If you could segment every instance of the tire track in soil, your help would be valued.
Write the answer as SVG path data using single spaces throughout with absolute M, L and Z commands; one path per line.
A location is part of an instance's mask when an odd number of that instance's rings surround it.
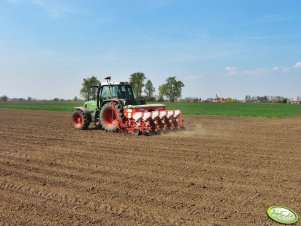
M 26 180 L 24 181 L 30 181 L 31 178 L 26 177 L 28 178 L 24 178 L 24 174 L 23 176 L 19 174 L 18 177 L 24 179 Z M 33 180 L 35 181 L 40 181 L 41 179 L 42 178 L 38 179 Z M 176 204 L 174 203 L 170 204 L 168 204 L 173 206 Z M 77 190 L 81 190 L 83 189 L 79 189 Z M 18 168 L 20 168 L 19 166 Z M 156 204 L 158 204 L 157 202 Z
M 39 166 L 33 166 L 38 163 L 32 160 L 29 164 L 26 160 L 21 160 L 22 163 L 27 162 L 21 165 L 20 162 L 12 159 L 8 160 L 15 162 L 7 167 L 10 169 L 14 167 L 16 172 L 15 173 L 19 172 L 18 176 L 20 177 L 20 172 L 26 173 L 27 176 L 34 171 L 38 171 L 35 176 L 38 179 L 35 179 L 42 182 L 47 180 L 44 178 L 47 174 L 47 179 L 52 185 L 63 183 L 68 184 L 70 180 L 75 180 L 78 182 L 73 186 L 77 187 L 77 184 L 83 181 L 88 181 L 93 183 L 97 183 L 101 179 L 103 183 L 111 183 L 116 185 L 117 179 L 123 176 L 125 176 L 128 174 L 116 171 L 115 175 L 111 172 L 97 170 L 97 171 L 87 168 L 83 168 L 76 172 L 76 175 L 62 167 L 62 164 L 58 167 L 54 167 L 43 164 L 43 167 Z M 141 188 L 139 181 L 145 183 L 149 180 L 155 180 L 155 177 L 150 177 L 147 175 L 142 175 L 138 176 L 134 175 L 130 177 L 130 181 L 127 184 L 134 187 L 139 185 Z M 239 169 L 235 168 L 234 167 L 231 171 L 231 178 L 228 177 L 228 181 L 235 182 L 236 177 L 241 176 L 235 172 Z M 220 178 L 214 177 L 211 179 L 204 176 L 203 177 L 205 180 L 211 183 L 220 181 Z M 222 171 L 226 169 L 218 167 L 217 168 L 213 167 L 213 168 L 217 172 L 213 173 L 217 175 L 222 175 Z M 173 180 L 168 181 L 164 180 L 165 183 L 176 184 L 178 177 L 174 177 Z M 259 187 L 261 182 L 257 184 L 252 183 L 247 186 L 251 187 L 255 185 Z M 4 167 L 8 159 L 5 159 L 2 163 Z M 244 187 L 246 188 L 247 184 L 244 183 Z M 237 186 L 237 182 L 233 185 Z M 107 176 L 111 179 L 106 179 Z M 179 186 L 184 184 L 177 184 Z M 73 168 L 74 171 L 77 168 Z M 232 185 L 227 185 L 231 187 Z M 229 167 L 227 170 L 229 171 Z M 280 176 L 278 173 L 278 177 Z M 48 175 L 52 175 L 50 177 Z
M 49 218 L 53 218 L 53 224 L 112 224 L 175 225 L 179 224 L 192 225 L 258 225 L 266 221 L 265 208 L 272 203 L 282 203 L 298 210 L 301 199 L 295 196 L 301 192 L 300 163 L 301 135 L 300 137 L 301 117 L 296 117 L 273 120 L 220 117 L 186 117 L 195 124 L 198 129 L 191 134 L 179 133 L 148 137 L 137 137 L 111 134 L 96 130 L 78 131 L 70 128 L 70 114 L 58 112 L 42 112 L 0 109 L 4 116 L 0 121 L 3 125 L 0 129 L 0 198 L 0 210 L 4 210 L 0 216 L 0 222 L 32 224 L 43 225 L 49 223 Z M 14 211 L 21 199 L 26 207 Z M 28 208 L 34 211 L 36 218 L 30 217 Z M 25 216 L 15 220 L 16 215 Z
M 125 218 L 133 218 L 141 222 L 146 222 L 150 221 L 156 223 L 166 223 L 171 224 L 175 223 L 171 220 L 161 219 L 153 216 L 141 209 L 132 209 L 126 206 L 122 207 L 119 205 L 114 205 L 95 201 L 95 200 L 84 199 L 80 197 L 75 195 L 71 195 L 67 193 L 64 194 L 55 192 L 50 192 L 43 189 L 28 187 L 23 185 L 19 185 L 14 182 L 10 183 L 6 183 L 1 181 L 0 184 L 0 189 L 3 191 L 9 191 L 10 194 L 13 193 L 26 197 L 30 196 L 31 199 L 35 198 L 39 200 L 39 202 L 50 202 L 58 204 L 61 212 L 61 207 L 72 207 L 78 213 L 89 216 L 91 212 L 103 213 L 107 215 L 107 217 L 115 216 Z

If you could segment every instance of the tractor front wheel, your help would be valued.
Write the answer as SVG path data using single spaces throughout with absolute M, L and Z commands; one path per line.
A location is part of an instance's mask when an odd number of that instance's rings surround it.
M 73 113 L 72 118 L 72 124 L 74 128 L 81 129 L 86 129 L 88 128 L 90 123 L 87 117 L 87 115 L 85 115 L 82 111 L 78 110 L 77 110 Z
M 115 103 L 114 102 L 116 111 L 115 113 L 111 102 L 109 102 L 105 104 L 104 105 L 101 109 L 99 117 L 100 123 L 103 128 L 107 131 L 112 132 L 116 132 L 119 128 L 119 120 L 122 120 L 121 106 L 119 104 Z M 117 120 L 116 113 L 118 117 L 118 119 Z

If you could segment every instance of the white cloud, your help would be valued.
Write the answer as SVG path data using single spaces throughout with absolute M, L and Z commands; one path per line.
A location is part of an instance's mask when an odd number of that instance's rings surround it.
M 292 67 L 282 66 L 276 66 L 269 68 L 261 67 L 263 68 L 257 68 L 246 70 L 240 70 L 233 66 L 229 66 L 225 68 L 226 74 L 229 76 L 245 75 L 254 76 L 261 76 L 278 73 L 287 73 L 291 71 L 292 69 Z M 295 68 L 301 68 L 301 61 L 292 66 Z
M 232 66 L 229 66 L 225 68 L 226 72 L 228 76 L 234 76 L 238 74 L 238 69 L 237 68 Z
M 296 63 L 293 67 L 296 68 L 301 68 L 301 61 L 300 61 Z
M 282 73 L 288 72 L 291 70 L 289 69 L 291 68 L 287 67 L 274 66 L 272 69 L 272 71 L 277 72 L 284 72 Z
M 260 75 L 264 75 L 270 72 L 272 70 L 270 70 L 266 68 L 255 68 L 257 69 L 249 70 L 245 70 L 244 69 L 243 74 L 247 75 L 251 75 L 255 76 Z

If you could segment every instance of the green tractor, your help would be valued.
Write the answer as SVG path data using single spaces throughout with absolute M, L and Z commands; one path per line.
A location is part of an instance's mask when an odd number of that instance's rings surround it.
M 135 98 L 133 94 L 132 85 L 127 82 L 111 82 L 111 77 L 106 77 L 107 82 L 103 83 L 98 86 L 93 86 L 89 89 L 94 95 L 93 100 L 88 100 L 83 107 L 76 107 L 72 117 L 72 124 L 74 128 L 81 129 L 87 129 L 91 123 L 95 124 L 96 128 L 102 129 L 111 132 L 120 132 L 124 131 L 136 135 L 143 134 L 147 135 L 175 129 L 181 128 L 181 110 L 167 110 L 164 104 L 146 104 L 144 100 Z

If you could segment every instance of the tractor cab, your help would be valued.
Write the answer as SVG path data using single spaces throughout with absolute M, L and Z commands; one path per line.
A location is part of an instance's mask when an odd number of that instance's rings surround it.
M 126 82 L 111 82 L 109 83 L 103 83 L 98 86 L 91 86 L 89 91 L 89 95 L 88 96 L 90 97 L 87 102 L 86 101 L 84 105 L 88 110 L 92 111 L 99 109 L 103 106 L 105 102 L 113 100 L 120 102 L 122 102 L 122 106 L 126 105 L 130 105 L 143 104 L 143 101 L 142 101 L 138 99 L 136 100 L 133 93 L 132 86 L 130 83 Z
M 135 98 L 133 93 L 132 84 L 127 82 L 105 82 L 107 83 L 102 83 L 99 88 L 98 99 L 100 108 L 106 100 L 118 100 L 118 102 L 123 102 L 122 106 L 131 105 L 141 105 L 146 104 L 145 100 L 141 98 Z
M 108 99 L 119 99 L 124 100 L 125 104 L 126 105 L 131 104 L 135 104 L 135 99 L 133 93 L 131 84 L 123 82 L 119 83 L 107 84 L 102 84 L 99 91 L 99 99 L 101 102 Z

